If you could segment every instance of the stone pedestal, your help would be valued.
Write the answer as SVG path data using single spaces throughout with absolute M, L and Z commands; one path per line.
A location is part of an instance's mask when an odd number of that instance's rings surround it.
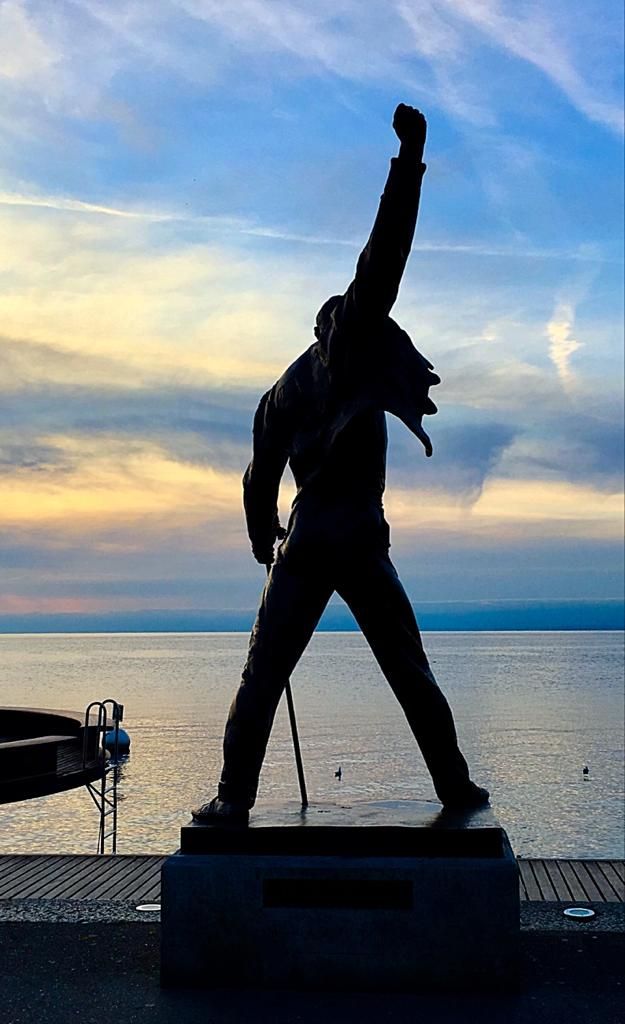
M 364 990 L 499 988 L 514 984 L 516 978 L 519 928 L 518 868 L 506 835 L 488 808 L 460 818 L 442 811 L 438 804 L 405 801 L 310 807 L 306 812 L 290 806 L 255 809 L 249 828 L 229 830 L 191 825 L 181 828 L 181 850 L 166 861 L 162 870 L 162 984 L 215 987 L 320 988 Z

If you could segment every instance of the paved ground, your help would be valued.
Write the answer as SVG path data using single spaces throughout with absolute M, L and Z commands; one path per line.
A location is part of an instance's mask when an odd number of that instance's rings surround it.
M 0 899 L 0 922 L 35 922 L 50 923 L 54 922 L 78 924 L 135 922 L 142 923 L 160 921 L 160 912 L 151 913 L 138 912 L 136 901 L 105 900 L 39 899 Z M 577 904 L 544 901 L 538 902 L 526 901 L 520 903 L 520 922 L 522 930 L 561 931 L 578 935 L 582 929 L 596 932 L 625 932 L 625 904 L 600 902 Z M 579 904 L 594 909 L 596 915 L 592 923 L 567 920 L 563 914 L 565 907 Z M 161 904 L 149 902 L 149 907 L 157 907 Z
M 119 1024 L 320 1024 L 387 1024 L 566 1024 L 622 1024 L 625 1017 L 625 937 L 618 930 L 590 930 L 587 922 L 564 930 L 543 930 L 540 920 L 522 930 L 521 981 L 519 992 L 506 995 L 332 994 L 283 992 L 161 991 L 158 978 L 159 924 L 124 921 L 81 923 L 39 921 L 0 921 L 0 1021 L 4 1024 L 100 1024 L 104 1021 Z M 551 928 L 550 919 L 543 917 L 542 924 Z

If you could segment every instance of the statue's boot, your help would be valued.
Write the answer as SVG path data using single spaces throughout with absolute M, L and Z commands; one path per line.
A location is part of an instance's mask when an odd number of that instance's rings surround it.
M 488 805 L 490 796 L 489 791 L 473 782 L 469 781 L 461 788 L 440 797 L 445 810 L 456 812 L 475 810 Z
M 245 827 L 249 822 L 249 809 L 243 804 L 232 803 L 215 796 L 211 801 L 192 811 L 193 820 L 199 824 L 208 826 Z

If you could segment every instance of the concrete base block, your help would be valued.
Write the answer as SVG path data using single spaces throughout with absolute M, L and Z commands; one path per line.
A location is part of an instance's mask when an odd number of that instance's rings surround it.
M 518 964 L 519 908 L 518 868 L 506 835 L 488 809 L 460 819 L 441 811 L 435 803 L 399 802 L 311 808 L 304 814 L 284 807 L 256 812 L 249 829 L 230 830 L 189 826 L 182 830 L 181 850 L 165 862 L 162 871 L 162 981 L 164 985 L 367 990 L 497 988 L 515 985 Z

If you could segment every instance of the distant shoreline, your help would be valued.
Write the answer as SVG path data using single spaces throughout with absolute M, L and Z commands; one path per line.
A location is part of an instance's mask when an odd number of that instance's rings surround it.
M 496 601 L 420 602 L 413 605 L 420 628 L 425 632 L 503 632 L 622 631 L 625 627 L 625 602 L 620 600 L 587 601 L 497 600 Z M 173 633 L 248 633 L 254 623 L 255 609 L 207 610 L 187 610 L 163 609 L 126 612 L 31 614 L 0 614 L 0 635 L 16 634 Z M 358 632 L 358 627 L 346 606 L 330 604 L 317 628 L 319 632 Z
M 0 629 L 0 637 L 46 637 L 55 636 L 64 637 L 147 636 L 181 636 L 185 634 L 192 636 L 248 636 L 251 630 L 197 630 L 193 629 L 161 630 L 86 630 L 16 630 L 12 631 Z M 514 630 L 505 628 L 495 629 L 453 629 L 437 630 L 420 627 L 419 633 L 586 633 L 625 633 L 624 627 L 614 628 L 608 626 L 597 629 L 521 629 Z M 338 636 L 362 632 L 357 626 L 350 629 L 317 629 L 315 633 L 334 634 Z

